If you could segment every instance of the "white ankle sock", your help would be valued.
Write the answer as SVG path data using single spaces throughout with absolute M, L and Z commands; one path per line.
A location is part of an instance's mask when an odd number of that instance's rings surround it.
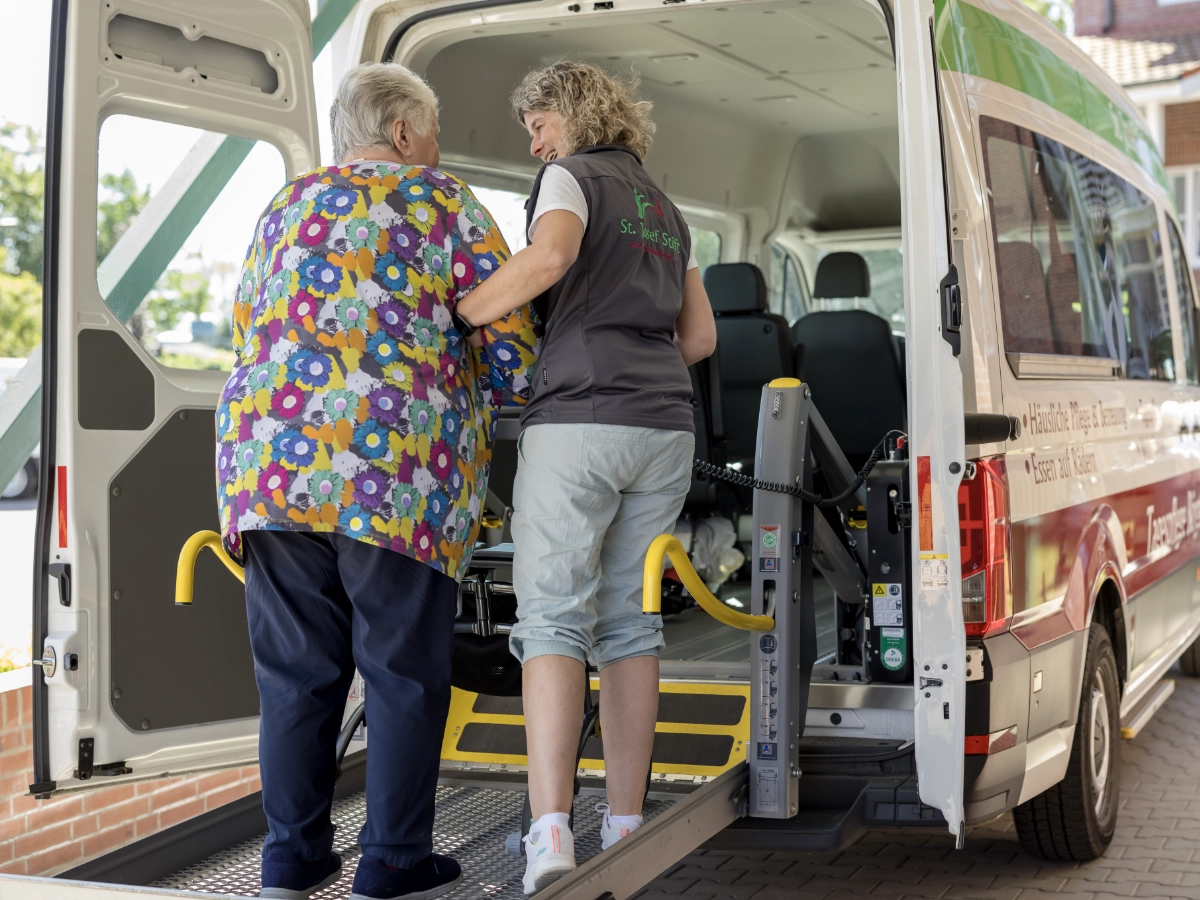
M 555 825 L 565 828 L 569 825 L 569 813 L 547 813 L 534 822 L 529 830 L 531 834 L 543 831 Z
M 644 820 L 642 815 L 636 815 L 618 816 L 609 813 L 609 823 L 619 829 L 625 828 L 631 831 L 635 830 L 644 824 Z

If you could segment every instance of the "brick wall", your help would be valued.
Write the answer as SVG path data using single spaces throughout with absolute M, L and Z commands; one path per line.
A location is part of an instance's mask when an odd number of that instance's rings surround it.
M 1170 34 L 1173 29 L 1188 31 L 1200 31 L 1200 2 L 1189 2 L 1159 6 L 1157 0 L 1114 0 L 1114 26 L 1107 34 L 1111 36 L 1134 36 L 1151 32 Z M 1102 35 L 1106 16 L 1107 0 L 1075 0 L 1075 33 L 1079 35 Z
M 39 801 L 27 796 L 27 786 L 32 780 L 32 703 L 30 686 L 0 693 L 0 873 L 42 875 L 57 873 L 98 855 L 259 790 L 257 766 L 207 774 L 115 786 Z
M 1164 106 L 1165 154 L 1165 162 L 1167 166 L 1174 166 L 1200 164 L 1200 102 L 1192 102 Z

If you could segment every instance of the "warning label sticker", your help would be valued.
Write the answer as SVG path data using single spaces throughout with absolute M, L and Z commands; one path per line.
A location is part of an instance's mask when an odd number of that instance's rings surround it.
M 759 767 L 757 771 L 757 792 L 757 810 L 762 811 L 777 811 L 778 805 L 779 770 L 774 767 Z
M 896 583 L 873 583 L 872 588 L 872 617 L 874 626 L 904 626 L 902 585 Z
M 920 588 L 947 587 L 949 583 L 948 562 L 948 554 L 921 553 Z

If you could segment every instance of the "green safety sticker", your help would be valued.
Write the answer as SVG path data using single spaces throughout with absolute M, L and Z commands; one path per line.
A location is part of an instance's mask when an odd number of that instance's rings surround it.
M 776 555 L 779 542 L 780 525 L 760 525 L 761 545 L 765 555 Z
M 901 669 L 905 665 L 906 657 L 906 640 L 904 628 L 879 628 L 880 640 L 879 652 L 881 660 L 886 668 L 893 671 Z

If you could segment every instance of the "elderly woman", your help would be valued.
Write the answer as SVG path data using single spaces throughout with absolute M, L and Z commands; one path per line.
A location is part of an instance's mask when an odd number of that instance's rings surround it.
M 239 357 L 217 410 L 219 511 L 225 547 L 245 562 L 248 621 L 261 704 L 260 757 L 264 808 L 270 827 L 262 858 L 262 897 L 304 898 L 340 877 L 330 817 L 336 740 L 355 667 L 365 680 L 371 751 L 367 765 L 368 817 L 359 837 L 362 852 L 351 897 L 426 900 L 451 889 L 462 876 L 455 861 L 432 853 L 434 796 L 449 695 L 456 588 L 475 542 L 486 489 L 496 406 L 526 389 L 535 341 L 529 308 L 509 310 L 483 330 L 482 350 L 467 346 L 472 328 L 456 317 L 457 304 L 505 261 L 508 251 L 492 218 L 464 183 L 439 169 L 437 99 L 425 82 L 401 65 L 373 65 L 352 68 L 341 83 L 330 114 L 337 165 L 302 174 L 282 188 L 259 222 L 234 308 L 234 343 Z
M 458 306 L 467 322 L 487 323 L 531 301 L 547 325 L 531 398 L 523 414 L 514 502 L 515 580 L 519 620 L 509 646 L 521 661 L 533 823 L 526 844 L 525 892 L 532 895 L 576 866 L 568 823 L 587 660 L 599 668 L 608 808 L 600 834 L 606 848 L 639 826 L 657 713 L 661 619 L 642 615 L 640 598 L 643 561 L 652 538 L 674 526 L 690 482 L 694 441 L 688 365 L 713 353 L 716 337 L 713 315 L 694 259 L 687 223 L 641 165 L 653 135 L 649 102 L 636 100 L 633 88 L 592 65 L 564 61 L 528 75 L 513 93 L 513 111 L 532 137 L 531 153 L 543 161 L 527 207 L 529 246 Z

